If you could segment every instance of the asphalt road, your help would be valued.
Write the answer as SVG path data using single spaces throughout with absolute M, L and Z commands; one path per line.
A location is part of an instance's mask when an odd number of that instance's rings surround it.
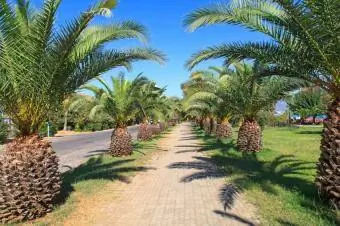
M 56 137 L 50 138 L 54 150 L 59 157 L 60 161 L 60 171 L 64 172 L 78 166 L 84 162 L 91 157 L 92 157 L 107 151 L 108 147 L 109 147 L 112 130 L 105 130 L 107 131 L 94 132 L 92 133 L 75 135 L 62 137 Z M 138 125 L 128 127 L 128 130 L 131 134 L 134 140 L 138 139 L 137 138 L 138 130 Z

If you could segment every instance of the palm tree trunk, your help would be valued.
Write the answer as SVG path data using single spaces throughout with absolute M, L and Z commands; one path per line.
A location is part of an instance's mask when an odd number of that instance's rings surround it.
M 123 156 L 127 156 L 132 154 L 133 148 L 132 141 L 132 137 L 130 133 L 128 131 L 126 126 L 122 127 L 117 127 L 113 132 L 111 138 L 110 150 L 110 154 L 111 154 L 116 157 Z
M 210 122 L 209 117 L 206 117 L 204 120 L 203 124 L 204 130 L 206 134 L 210 134 Z
M 248 152 L 259 152 L 262 148 L 262 133 L 261 128 L 256 120 L 252 119 L 245 119 L 241 126 L 239 130 L 237 142 L 237 146 L 239 150 L 239 151 Z
M 213 117 L 210 117 L 209 120 L 210 125 L 209 130 L 209 134 L 213 134 L 214 132 L 214 122 L 215 124 Z
M 140 124 L 139 127 L 138 135 L 138 139 L 142 141 L 148 141 L 152 139 L 152 131 L 151 131 L 149 126 L 147 122 L 147 121 L 146 117 L 143 121 L 144 122 Z
M 52 211 L 53 207 L 53 203 L 56 197 L 59 193 L 61 184 L 60 175 L 58 171 L 58 158 L 48 141 L 41 140 L 37 135 L 32 135 L 24 137 L 17 138 L 6 146 L 4 153 L 0 158 L 0 223 L 13 222 L 28 220 L 32 220 L 43 216 L 47 213 Z
M 327 113 L 327 118 L 324 122 L 324 127 L 322 136 L 321 147 L 321 155 L 319 159 L 319 163 L 317 165 L 317 169 L 316 184 L 321 194 L 325 195 L 332 203 L 338 210 L 340 207 L 340 119 L 340 97 L 338 97 L 329 105 Z
M 204 117 L 201 117 L 200 119 L 199 126 L 200 124 L 200 129 L 203 130 L 204 128 Z
M 222 119 L 221 123 L 222 124 L 218 125 L 216 134 L 218 139 L 227 138 L 231 137 L 232 133 L 232 128 L 230 124 L 227 119 Z

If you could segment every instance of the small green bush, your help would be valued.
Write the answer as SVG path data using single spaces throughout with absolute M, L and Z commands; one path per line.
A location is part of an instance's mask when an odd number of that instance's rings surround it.
M 85 124 L 83 130 L 86 131 L 92 131 L 92 132 L 101 130 L 102 128 L 102 124 L 98 122 L 89 122 L 91 123 L 87 123 L 86 126 Z
M 41 127 L 39 131 L 39 136 L 42 137 L 47 137 L 47 132 L 48 130 L 47 123 L 44 123 Z M 50 129 L 49 133 L 50 137 L 52 137 L 56 134 L 58 130 L 56 126 L 54 124 L 50 123 Z

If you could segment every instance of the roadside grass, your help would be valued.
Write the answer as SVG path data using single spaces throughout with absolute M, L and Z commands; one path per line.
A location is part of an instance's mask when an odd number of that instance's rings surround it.
M 248 200 L 258 207 L 258 212 L 263 225 L 289 225 L 293 226 L 298 225 L 336 225 L 336 215 L 329 204 L 321 200 L 314 185 L 314 180 L 316 173 L 316 166 L 320 153 L 319 149 L 322 127 L 310 127 L 289 128 L 266 128 L 264 131 L 264 150 L 256 154 L 242 154 L 236 150 L 236 144 L 237 130 L 234 131 L 233 138 L 221 141 L 217 141 L 215 137 L 206 135 L 197 128 L 194 129 L 197 136 L 202 139 L 203 145 L 202 151 L 206 151 L 211 158 L 226 175 L 226 182 L 234 184 L 237 188 L 238 192 L 244 192 Z M 225 202 L 232 203 L 232 200 L 220 200 Z
M 46 225 L 63 225 L 63 223 L 77 208 L 81 208 L 81 203 L 83 199 L 93 196 L 104 190 L 106 185 L 115 181 L 120 181 L 124 183 L 129 183 L 130 177 L 134 175 L 138 172 L 153 170 L 143 166 L 151 157 L 154 152 L 158 150 L 158 141 L 171 131 L 169 129 L 163 133 L 155 137 L 152 141 L 146 142 L 134 142 L 134 151 L 132 156 L 115 158 L 106 154 L 102 154 L 104 150 L 93 151 L 98 154 L 98 156 L 94 156 L 85 163 L 74 169 L 62 175 L 62 187 L 60 196 L 58 197 L 57 204 L 53 212 L 44 217 L 31 222 L 24 223 L 24 225 L 37 225 L 41 226 Z

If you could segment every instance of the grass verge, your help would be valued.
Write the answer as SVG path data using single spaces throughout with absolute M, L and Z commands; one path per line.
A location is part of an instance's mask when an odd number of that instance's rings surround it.
M 316 174 L 316 166 L 320 153 L 319 149 L 322 127 L 301 127 L 297 128 L 266 128 L 264 131 L 264 150 L 256 154 L 242 154 L 236 150 L 235 142 L 237 134 L 236 130 L 232 139 L 225 140 L 218 142 L 215 137 L 206 135 L 201 131 L 196 128 L 195 131 L 196 135 L 204 141 L 202 151 L 207 151 L 211 158 L 226 175 L 227 183 L 232 183 L 246 194 L 247 199 L 258 207 L 261 221 L 263 225 L 289 225 L 293 226 L 298 225 L 336 225 L 336 214 L 331 208 L 329 204 L 322 201 L 319 196 L 313 182 Z

